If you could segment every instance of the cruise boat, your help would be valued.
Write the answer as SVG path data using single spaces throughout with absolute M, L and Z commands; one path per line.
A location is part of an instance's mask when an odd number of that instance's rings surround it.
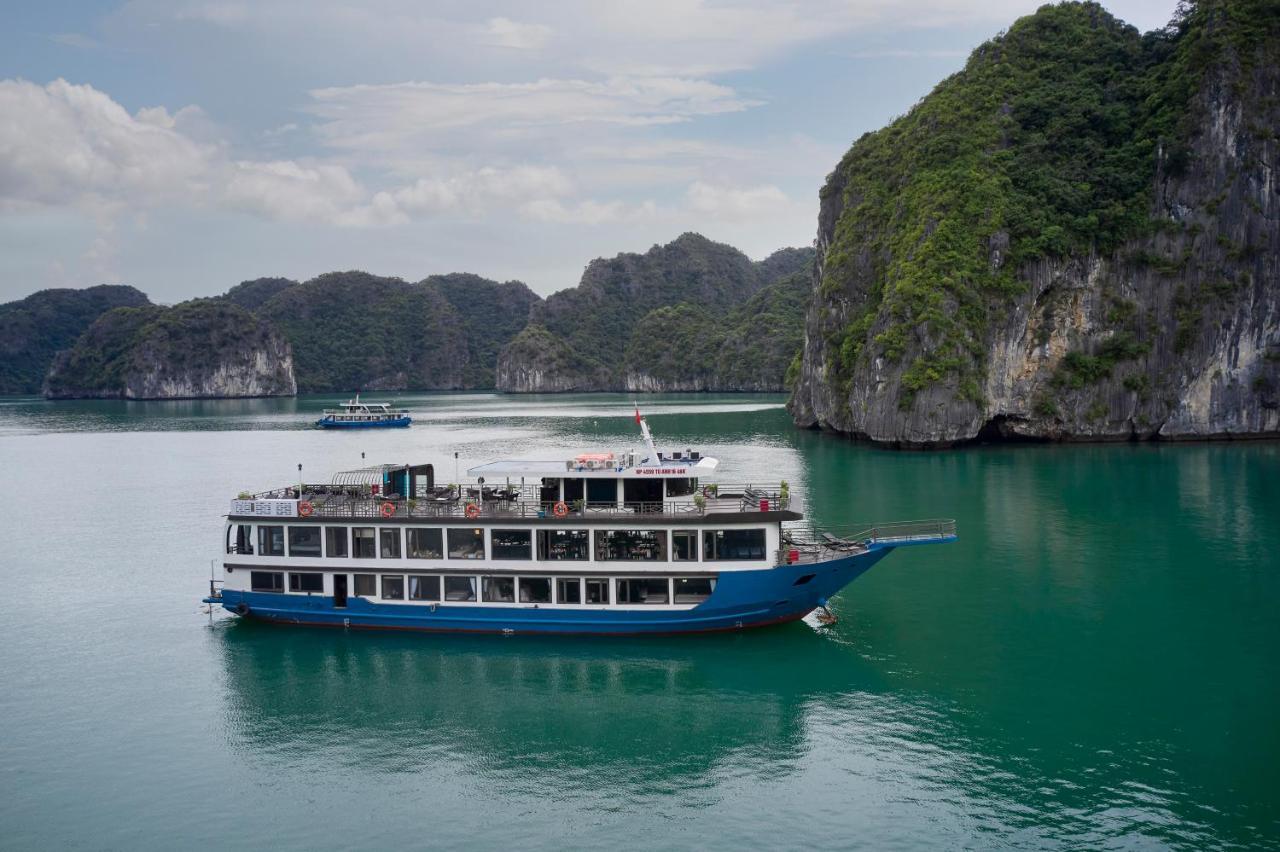
M 393 410 L 389 403 L 373 403 L 361 402 L 358 392 L 355 398 L 343 404 L 338 409 L 324 409 L 322 418 L 315 422 L 321 428 L 368 428 L 407 427 L 412 423 L 409 412 L 403 409 Z
M 581 454 L 560 460 L 499 459 L 470 469 L 471 483 L 438 485 L 431 465 L 382 465 L 338 473 L 327 483 L 298 485 L 232 499 L 222 541 L 225 557 L 204 601 L 244 617 L 294 624 L 450 632 L 593 634 L 662 634 L 733 630 L 790 622 L 827 607 L 828 599 L 895 549 L 956 540 L 955 521 L 937 520 L 879 524 L 842 536 L 810 529 L 787 482 L 737 485 L 715 482 L 719 461 L 692 450 L 659 453 L 638 413 L 646 450 Z

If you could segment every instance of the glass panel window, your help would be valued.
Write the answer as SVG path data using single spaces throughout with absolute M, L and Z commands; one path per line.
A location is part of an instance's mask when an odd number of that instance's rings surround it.
M 319 573 L 291 573 L 289 575 L 289 591 L 294 592 L 323 593 L 323 575 Z
M 519 602 L 524 603 L 551 603 L 551 577 L 521 577 L 518 582 L 519 588 Z
M 451 528 L 447 530 L 448 556 L 452 559 L 485 559 L 484 535 L 482 529 Z
M 666 604 L 669 600 L 669 579 L 665 578 L 634 578 L 617 580 L 617 604 Z
M 697 480 L 690 478 L 672 478 L 666 480 L 666 493 L 668 497 L 679 497 L 692 495 L 696 489 Z
M 288 530 L 289 554 L 294 557 L 321 557 L 321 528 L 314 526 L 290 526 Z
M 715 587 L 716 580 L 712 578 L 674 578 L 674 603 L 681 604 L 700 603 L 710 597 Z
M 407 533 L 407 554 L 408 558 L 427 559 L 438 559 L 443 558 L 443 537 L 441 529 L 419 528 L 408 528 Z
M 354 595 L 362 597 L 372 597 L 376 596 L 376 575 L 370 574 L 354 574 Z
M 382 558 L 401 558 L 401 530 L 398 528 L 383 528 L 379 530 L 380 548 L 380 554 Z
M 616 505 L 617 499 L 617 479 L 588 479 L 586 483 L 587 505 Z
M 258 551 L 261 556 L 285 556 L 284 531 L 284 526 L 264 526 L 258 526 Z
M 492 559 L 528 560 L 532 559 L 531 530 L 495 530 L 491 534 Z
M 580 604 L 582 601 L 581 590 L 581 582 L 580 578 L 560 578 L 556 580 L 556 602 L 566 604 Z
M 692 530 L 681 530 L 672 532 L 672 561 L 698 561 L 697 542 L 697 532 Z
M 228 527 L 228 553 L 248 555 L 255 553 L 252 542 L 252 526 L 245 524 L 239 524 Z
M 596 532 L 596 559 L 603 561 L 662 561 L 666 559 L 666 549 L 667 535 L 665 531 L 657 530 L 601 530 Z
M 446 601 L 473 601 L 477 600 L 476 591 L 476 578 L 472 576 L 447 576 L 443 578 L 444 584 L 444 595 Z
M 405 590 L 404 577 L 401 575 L 382 575 L 381 580 L 382 598 L 389 600 L 403 600 Z
M 538 556 L 539 560 L 562 561 L 584 561 L 590 559 L 589 540 L 589 532 L 585 530 L 538 530 Z
M 348 545 L 348 533 L 346 527 L 325 527 L 326 541 L 326 553 L 328 557 L 345 557 L 349 556 Z
M 419 576 L 409 575 L 409 598 L 413 600 L 440 601 L 440 576 Z
M 356 558 L 372 558 L 376 557 L 375 546 L 375 530 L 371 527 L 354 527 L 352 531 L 352 543 L 353 553 Z
M 279 572 L 263 572 L 255 571 L 251 573 L 251 590 L 259 592 L 284 592 L 283 573 Z
M 515 602 L 514 589 L 515 579 L 511 577 L 482 577 L 482 597 L 485 602 Z
M 703 539 L 703 555 L 705 560 L 734 561 L 765 559 L 765 529 L 733 529 L 729 530 L 705 531 Z
M 586 600 L 587 604 L 609 604 L 609 580 L 600 578 L 596 579 L 588 579 L 584 581 Z

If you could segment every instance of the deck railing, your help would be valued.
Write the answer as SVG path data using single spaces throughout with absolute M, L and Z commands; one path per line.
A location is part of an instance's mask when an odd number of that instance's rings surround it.
M 954 539 L 957 535 L 956 522 L 952 519 L 929 519 L 925 520 L 880 523 L 858 528 L 851 532 L 840 533 L 802 524 L 784 524 L 784 539 L 778 555 L 779 562 L 795 564 L 830 560 L 836 552 L 854 553 L 865 552 L 874 544 L 905 544 L 915 542 L 939 542 Z
M 372 494 L 367 487 L 324 485 L 293 487 L 241 497 L 237 503 L 272 504 L 249 511 L 233 509 L 231 513 L 278 516 L 281 508 L 292 509 L 288 504 L 296 501 L 298 516 L 332 519 L 387 519 L 555 518 L 558 501 L 544 500 L 538 486 L 435 488 L 408 499 L 398 494 Z M 564 504 L 565 517 L 686 517 L 712 514 L 788 510 L 797 506 L 796 494 L 778 484 L 758 485 L 719 484 L 714 488 L 701 489 L 695 494 L 657 501 L 592 502 L 576 500 Z

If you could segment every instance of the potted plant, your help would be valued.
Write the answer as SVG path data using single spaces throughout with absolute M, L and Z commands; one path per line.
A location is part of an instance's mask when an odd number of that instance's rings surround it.
M 704 513 L 707 501 L 707 499 L 700 493 L 695 493 L 693 497 L 693 502 L 699 513 Z
M 779 502 L 780 506 L 785 507 L 789 504 L 789 482 L 783 479 L 780 484 L 779 495 Z

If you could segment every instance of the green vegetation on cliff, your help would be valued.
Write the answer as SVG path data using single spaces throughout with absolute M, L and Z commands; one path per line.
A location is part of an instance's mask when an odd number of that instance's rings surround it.
M 80 335 L 102 314 L 116 307 L 134 307 L 148 305 L 150 300 L 133 286 L 101 285 L 80 290 L 56 289 L 40 291 L 20 300 L 0 305 L 0 394 L 34 394 L 40 392 L 44 378 L 57 352 L 72 346 Z
M 243 282 L 223 297 L 248 307 L 280 329 L 293 346 L 299 390 L 305 392 L 493 387 L 496 355 L 527 322 L 530 308 L 539 298 L 520 282 L 501 283 L 464 273 L 434 276 L 417 283 L 354 271 L 325 274 L 302 284 L 278 278 Z
M 785 249 L 756 264 L 739 250 L 687 233 L 665 246 L 656 246 L 644 254 L 624 254 L 590 263 L 578 287 L 558 292 L 532 308 L 530 328 L 501 354 L 498 381 L 500 389 L 530 391 L 538 390 L 777 389 L 801 339 L 808 278 L 790 279 L 813 261 L 812 249 Z M 538 349 L 539 341 L 549 345 L 545 353 Z
M 1157 173 L 1176 174 L 1186 167 L 1189 102 L 1207 68 L 1229 42 L 1239 56 L 1252 56 L 1258 44 L 1277 36 L 1275 2 L 1237 0 L 1186 5 L 1171 27 L 1143 36 L 1092 2 L 1045 6 L 974 51 L 965 69 L 941 83 L 906 115 L 887 127 L 857 140 L 822 190 L 824 201 L 835 201 L 839 212 L 823 267 L 820 294 L 851 297 L 851 308 L 840 323 L 828 324 L 828 368 L 845 383 L 860 365 L 876 358 L 903 364 L 901 404 L 910 405 L 914 393 L 946 378 L 960 397 L 978 401 L 990 326 L 1026 285 L 1017 278 L 1018 268 L 1037 259 L 1115 250 L 1126 239 L 1151 230 L 1151 187 Z

